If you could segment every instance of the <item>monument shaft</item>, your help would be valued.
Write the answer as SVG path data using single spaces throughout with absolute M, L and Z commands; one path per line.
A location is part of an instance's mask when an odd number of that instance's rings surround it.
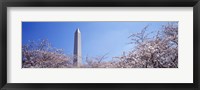
M 73 63 L 75 67 L 80 67 L 82 62 L 82 57 L 81 53 L 82 55 L 81 50 L 81 33 L 79 29 L 78 28 L 75 32 L 74 39 L 74 59 Z

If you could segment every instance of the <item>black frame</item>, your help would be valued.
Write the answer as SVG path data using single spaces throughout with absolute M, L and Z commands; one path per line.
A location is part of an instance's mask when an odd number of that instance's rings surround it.
M 200 27 L 200 0 L 95 0 L 43 0 L 1 0 L 0 3 L 0 57 L 0 86 L 1 90 L 30 90 L 39 89 L 43 90 L 50 89 L 61 90 L 68 89 L 77 90 L 86 89 L 90 90 L 95 89 L 109 89 L 113 90 L 115 89 L 122 90 L 120 89 L 129 90 L 135 89 L 142 90 L 199 90 L 200 73 L 199 70 L 200 67 L 197 65 L 200 65 L 199 58 L 198 53 L 199 55 L 199 39 L 200 31 L 199 33 Z M 45 83 L 41 84 L 39 83 L 35 84 L 31 83 L 7 83 L 7 7 L 70 7 L 68 6 L 73 7 L 193 7 L 193 23 L 194 21 L 193 28 L 194 28 L 193 33 L 193 65 L 194 65 L 193 70 L 193 79 L 194 83 L 140 83 L 142 84 L 136 83 L 132 84 L 124 83 L 117 83 L 119 84 L 113 83 L 75 83 L 77 84 L 68 83 L 58 84 L 54 83 L 50 84 L 51 83 Z

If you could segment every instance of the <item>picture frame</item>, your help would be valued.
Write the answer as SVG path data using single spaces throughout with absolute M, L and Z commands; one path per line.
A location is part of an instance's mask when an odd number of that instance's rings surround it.
M 62 90 L 66 89 L 77 90 L 86 89 L 84 90 L 90 89 L 88 90 L 93 89 L 118 90 L 122 89 L 125 90 L 133 90 L 131 89 L 140 90 L 198 90 L 199 88 L 199 78 L 200 80 L 199 73 L 199 63 L 200 65 L 199 58 L 199 35 L 197 34 L 200 34 L 199 29 L 200 29 L 199 24 L 200 3 L 199 0 L 145 0 L 114 0 L 116 1 L 110 0 L 101 0 L 97 1 L 91 0 L 41 0 L 33 0 L 35 1 L 27 0 L 2 0 L 0 3 L 0 21 L 1 19 L 0 26 L 1 30 L 0 35 L 1 33 L 0 46 L 1 53 L 0 56 L 1 60 L 0 61 L 0 88 L 3 90 L 31 90 L 35 89 L 42 90 L 48 89 L 53 90 Z M 7 7 L 193 7 L 193 61 L 193 83 L 7 83 L 7 75 L 8 77 L 7 70 L 7 37 Z

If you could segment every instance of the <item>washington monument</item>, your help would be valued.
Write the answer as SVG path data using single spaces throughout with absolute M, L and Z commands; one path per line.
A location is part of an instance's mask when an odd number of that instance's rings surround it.
M 77 67 L 80 67 L 82 62 L 81 48 L 81 33 L 78 27 L 76 31 L 75 30 L 74 39 L 74 56 L 73 65 Z

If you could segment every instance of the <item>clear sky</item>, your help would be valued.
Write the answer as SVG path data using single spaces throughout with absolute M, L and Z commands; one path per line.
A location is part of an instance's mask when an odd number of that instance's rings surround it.
M 135 33 L 139 32 L 147 25 L 149 25 L 148 31 L 151 32 L 151 31 L 155 31 L 161 29 L 161 26 L 166 24 L 170 22 L 22 22 L 22 44 L 25 44 L 30 40 L 38 41 L 40 39 L 48 39 L 48 40 L 52 45 L 54 47 L 59 49 L 63 49 L 65 54 L 73 54 L 74 34 L 75 31 L 78 27 L 80 29 L 82 41 L 82 56 L 84 61 L 86 56 L 91 57 L 102 56 L 106 54 L 107 54 L 107 60 L 109 60 L 113 57 L 122 55 L 123 51 L 129 51 L 134 48 L 132 47 L 135 45 L 129 44 L 130 40 L 128 37 L 129 36 L 133 33 Z

